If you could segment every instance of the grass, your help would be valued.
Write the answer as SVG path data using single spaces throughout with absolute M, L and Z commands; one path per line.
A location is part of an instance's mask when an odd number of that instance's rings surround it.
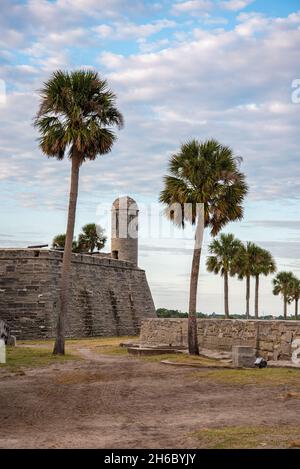
M 97 353 L 109 355 L 127 355 L 127 349 L 119 346 L 120 342 L 137 339 L 134 337 L 123 337 L 76 339 L 66 339 L 66 356 L 56 356 L 52 355 L 52 351 L 54 343 L 54 339 L 38 340 L 34 340 L 18 341 L 17 347 L 6 347 L 6 364 L 0 364 L 0 370 L 3 369 L 15 372 L 25 367 L 41 367 L 50 365 L 56 363 L 63 363 L 72 360 L 79 360 L 78 349 L 86 347 Z
M 49 348 L 32 348 L 19 346 L 17 347 L 6 347 L 6 364 L 0 364 L 0 369 L 6 369 L 9 371 L 15 371 L 21 368 L 26 367 L 40 367 L 57 363 L 62 363 L 71 360 L 75 360 L 79 358 L 71 354 L 67 354 L 64 356 L 54 356 Z
M 270 426 L 243 426 L 229 427 L 219 428 L 205 428 L 191 434 L 195 439 L 197 448 L 220 449 L 248 449 L 271 448 L 300 448 L 300 427 L 286 426 L 268 427 Z
M 224 365 L 223 363 L 217 360 L 196 356 L 191 356 L 187 354 L 183 353 L 179 353 L 175 354 L 166 354 L 156 355 L 144 356 L 138 357 L 146 361 L 153 362 L 170 361 L 175 364 L 179 364 L 196 365 L 206 367 L 212 366 L 223 367 Z
M 137 337 L 123 336 L 117 337 L 94 337 L 88 338 L 70 339 L 66 339 L 66 349 L 69 347 L 85 346 L 89 346 L 91 348 L 101 345 L 118 345 L 122 342 L 133 341 L 137 341 Z M 54 339 L 45 339 L 43 340 L 25 340 L 17 341 L 18 345 L 31 345 L 35 346 L 51 348 L 54 344 Z
M 233 385 L 244 385 L 269 386 L 300 385 L 300 370 L 295 370 L 284 368 L 267 368 L 263 369 L 245 369 L 239 370 L 233 369 L 207 370 L 209 371 L 201 370 L 193 373 L 193 377 L 200 379 L 207 378 L 218 382 L 227 383 Z
M 97 337 L 78 339 L 67 339 L 66 342 L 66 347 L 70 345 L 71 346 L 87 346 L 91 348 L 102 346 L 119 346 L 120 343 L 125 342 L 133 342 L 138 340 L 138 338 L 136 337 L 124 336 L 119 336 L 117 337 Z
M 67 340 L 66 344 L 66 348 L 70 348 L 72 350 L 80 349 L 82 347 L 86 347 L 91 350 L 95 353 L 106 355 L 121 356 L 128 355 L 127 349 L 124 347 L 120 347 L 120 343 L 124 342 L 137 340 L 136 337 L 123 336 L 119 337 L 94 338 L 86 339 L 75 339 Z

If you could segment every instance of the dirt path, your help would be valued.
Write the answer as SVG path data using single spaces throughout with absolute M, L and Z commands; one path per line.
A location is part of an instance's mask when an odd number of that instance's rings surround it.
M 259 389 L 253 385 L 243 386 L 218 383 L 206 378 L 200 379 L 193 370 L 182 367 L 178 368 L 123 356 L 106 356 L 97 354 L 83 347 L 80 351 L 85 360 L 44 367 L 37 370 L 26 370 L 25 375 L 5 377 L 0 384 L 0 448 L 42 448 L 47 447 L 94 448 L 187 448 L 195 445 L 191 432 L 207 427 L 221 427 L 229 425 L 282 425 L 300 425 L 300 400 L 289 401 L 279 398 L 283 388 L 273 387 Z

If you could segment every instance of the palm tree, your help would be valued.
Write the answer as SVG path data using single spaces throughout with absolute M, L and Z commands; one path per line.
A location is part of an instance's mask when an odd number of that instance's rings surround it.
M 254 257 L 253 271 L 255 278 L 255 318 L 258 319 L 259 287 L 259 279 L 261 274 L 267 276 L 275 272 L 276 272 L 276 264 L 272 254 L 268 251 L 262 248 L 258 248 Z
M 292 300 L 295 301 L 295 318 L 297 321 L 298 317 L 298 304 L 300 296 L 300 281 L 299 279 L 295 277 L 292 288 Z
M 52 244 L 52 248 L 55 249 L 63 250 L 65 245 L 66 238 L 66 234 L 57 234 L 53 239 Z
M 282 294 L 284 305 L 284 319 L 287 319 L 287 305 L 292 301 L 293 295 L 293 287 L 295 278 L 292 272 L 283 271 L 278 273 L 276 277 L 273 280 L 273 294 L 276 295 Z
M 233 260 L 239 251 L 241 247 L 242 242 L 235 238 L 233 234 L 226 234 L 222 233 L 218 239 L 214 239 L 209 246 L 209 252 L 214 255 L 208 256 L 206 264 L 208 271 L 217 274 L 221 274 L 224 278 L 224 303 L 225 317 L 229 319 L 228 291 L 228 277 L 230 273 Z
M 231 148 L 222 145 L 215 140 L 209 140 L 202 142 L 191 140 L 182 145 L 179 151 L 170 158 L 169 165 L 170 174 L 164 177 L 164 188 L 160 194 L 160 202 L 167 205 L 167 213 L 170 219 L 184 228 L 186 220 L 196 226 L 194 247 L 190 281 L 188 332 L 189 353 L 199 355 L 197 332 L 196 309 L 197 301 L 197 291 L 200 261 L 204 228 L 209 227 L 212 236 L 217 235 L 222 228 L 230 221 L 239 220 L 243 218 L 243 209 L 242 204 L 248 189 L 245 180 L 244 174 L 239 171 L 240 158 L 235 157 Z
M 59 234 L 55 236 L 52 242 L 52 248 L 54 249 L 63 251 L 65 246 L 66 238 L 66 234 Z M 72 251 L 74 252 L 78 252 L 78 246 L 76 241 L 74 240 L 73 239 L 72 247 Z
M 79 251 L 87 251 L 93 253 L 96 248 L 98 252 L 99 251 L 104 248 L 107 238 L 104 234 L 104 229 L 100 226 L 94 223 L 90 223 L 82 226 L 82 233 L 79 234 L 78 241 Z
M 53 354 L 64 354 L 65 344 L 65 320 L 68 309 L 72 245 L 73 241 L 80 166 L 87 160 L 94 160 L 99 155 L 110 153 L 116 136 L 110 127 L 115 126 L 121 128 L 123 124 L 123 118 L 116 106 L 116 96 L 108 87 L 107 82 L 99 76 L 97 72 L 89 70 L 82 70 L 70 72 L 65 72 L 60 70 L 53 73 L 49 80 L 45 82 L 40 92 L 41 96 L 40 106 L 35 119 L 35 125 L 39 131 L 41 136 L 39 140 L 41 150 L 49 157 L 53 157 L 62 160 L 66 155 L 71 161 L 71 180 L 66 240 L 63 258 L 60 292 L 60 308 L 57 324 L 57 334 Z
M 250 282 L 251 276 L 253 276 L 255 272 L 254 269 L 255 262 L 260 251 L 260 248 L 252 242 L 247 242 L 245 246 L 242 244 L 239 251 L 233 260 L 231 267 L 231 275 L 237 274 L 240 281 L 246 278 L 246 318 L 249 319 L 250 315 Z

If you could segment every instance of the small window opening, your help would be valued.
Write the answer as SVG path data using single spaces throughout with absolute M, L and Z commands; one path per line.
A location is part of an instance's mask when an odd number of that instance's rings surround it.
M 112 252 L 112 258 L 114 259 L 118 259 L 118 252 L 119 251 L 115 250 L 113 251 Z

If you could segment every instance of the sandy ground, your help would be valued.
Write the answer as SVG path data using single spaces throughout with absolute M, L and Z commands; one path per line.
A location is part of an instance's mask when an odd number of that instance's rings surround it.
M 253 385 L 244 386 L 226 384 L 195 376 L 195 370 L 183 367 L 178 368 L 154 362 L 148 362 L 125 356 L 105 356 L 83 349 L 85 360 L 50 366 L 38 369 L 27 369 L 24 375 L 13 375 L 2 378 L 0 384 L 0 448 L 190 448 L 196 446 L 191 433 L 205 427 L 219 427 L 234 425 L 300 425 L 300 400 L 283 400 L 279 396 L 282 389 L 272 387 L 259 389 Z

